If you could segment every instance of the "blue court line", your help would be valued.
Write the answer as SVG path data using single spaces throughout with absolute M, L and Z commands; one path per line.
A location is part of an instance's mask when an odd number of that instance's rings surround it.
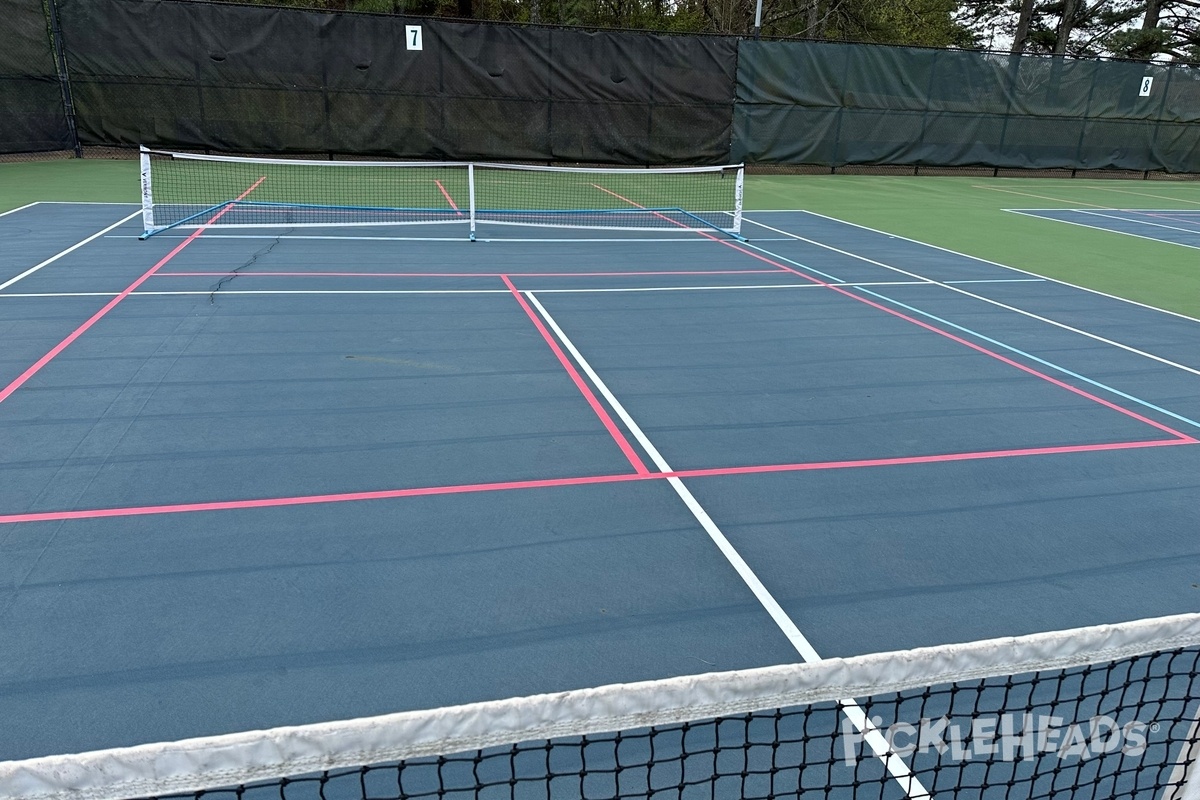
M 1200 429 L 1200 422 L 1181 415 L 1073 371 L 1013 346 L 915 307 L 862 287 L 857 287 L 864 293 L 970 335 L 981 340 L 1002 348 L 1047 367 L 1167 416 Z

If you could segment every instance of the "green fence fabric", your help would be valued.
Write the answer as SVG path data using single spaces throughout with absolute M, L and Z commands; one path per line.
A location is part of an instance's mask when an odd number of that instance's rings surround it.
M 819 42 L 741 42 L 734 119 L 733 158 L 762 163 L 893 164 L 953 166 L 982 165 L 1019 168 L 1057 168 L 1192 171 L 1200 169 L 1200 126 L 1193 125 L 1197 112 L 1196 91 L 1200 70 L 1187 67 Z M 1145 78 L 1153 79 L 1148 95 L 1141 92 Z
M 254 152 L 354 153 L 420 157 L 599 161 L 623 163 L 706 163 L 728 157 L 737 40 L 575 31 L 419 20 L 394 17 L 144 0 L 59 0 L 82 140 L 88 144 L 135 143 Z M 421 50 L 409 50 L 407 25 L 421 25 Z
M 72 147 L 47 19 L 57 7 L 79 140 L 86 145 L 137 145 L 250 153 L 282 153 L 632 164 L 851 164 L 1200 171 L 1200 67 L 823 42 L 777 41 L 502 25 L 173 0 L 43 0 L 0 0 L 0 12 L 10 24 L 0 34 L 0 153 Z M 421 48 L 413 50 L 410 26 L 420 26 Z
M 65 115 L 60 83 L 56 68 L 46 15 L 40 0 L 0 0 L 0 126 L 0 153 L 63 150 L 73 146 Z

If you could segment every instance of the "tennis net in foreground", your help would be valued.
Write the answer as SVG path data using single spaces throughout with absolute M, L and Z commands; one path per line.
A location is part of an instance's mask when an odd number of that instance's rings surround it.
M 659 168 L 576 168 L 452 162 L 363 162 L 249 158 L 141 150 L 144 237 L 178 226 L 313 227 L 419 224 L 461 225 L 473 240 L 479 223 L 676 232 L 709 231 L 740 237 L 743 176 L 742 166 Z
M 792 797 L 869 798 L 1132 798 L 1194 800 L 1200 796 L 1198 731 L 1200 615 L 1194 614 L 1108 626 L 803 664 L 637 683 L 358 720 L 0 764 L 0 796 L 62 800 L 182 795 L 237 798 L 779 798 Z

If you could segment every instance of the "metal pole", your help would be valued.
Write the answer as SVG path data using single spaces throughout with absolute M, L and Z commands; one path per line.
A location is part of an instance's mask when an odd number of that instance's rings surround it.
M 47 0 L 44 10 L 49 14 L 50 30 L 59 80 L 65 118 L 75 157 L 82 158 L 82 149 L 77 130 L 76 118 L 61 26 L 56 0 Z
M 761 31 L 762 9 L 763 0 L 757 0 L 754 24 L 752 31 L 754 38 L 759 39 Z

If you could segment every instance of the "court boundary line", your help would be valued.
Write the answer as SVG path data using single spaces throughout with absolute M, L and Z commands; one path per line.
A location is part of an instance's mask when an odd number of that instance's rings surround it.
M 1172 230 L 1196 235 L 1200 235 L 1200 230 L 1175 227 L 1147 220 L 1133 219 L 1126 217 L 1121 217 L 1093 210 L 1080 209 L 1073 212 L 1102 218 L 1128 222 L 1138 225 L 1142 225 Z M 1162 241 L 1173 244 L 1180 244 L 1182 243 L 1165 240 L 1154 239 L 1157 241 Z M 1197 247 L 1194 245 L 1184 245 L 1190 247 Z M 1130 213 L 1122 211 L 1118 213 Z
M 920 274 L 824 243 L 795 234 L 790 234 L 793 238 L 885 269 L 912 277 L 928 280 L 952 291 L 998 307 L 1126 351 L 1183 371 L 1200 376 L 1200 370 L 1134 347 L 1003 302 L 959 288 L 946 282 L 930 279 Z M 1170 312 L 1164 312 L 1192 320 L 1192 318 Z M 762 223 L 753 222 L 758 225 L 779 231 Z M 1049 282 L 1064 283 L 1051 278 L 1045 278 Z M 884 235 L 891 235 L 880 231 L 872 231 Z M 824 217 L 835 222 L 841 222 L 832 218 Z M 1149 306 L 1144 307 L 1153 310 L 1159 310 Z M 1192 321 L 1200 322 L 1200 318 Z M 845 223 L 859 227 L 852 223 Z
M 0 217 L 2 217 L 22 211 L 33 207 L 39 204 L 39 201 L 35 201 L 16 207 L 6 211 L 0 212 Z
M 864 292 L 923 316 L 961 331 L 1017 354 L 1123 398 L 1200 429 L 1200 422 L 1179 414 L 1049 361 L 1014 346 L 938 316 L 932 313 L 863 287 L 859 287 Z
M 44 204 L 47 205 L 79 205 L 136 206 L 140 207 L 140 203 L 135 201 L 72 201 L 50 200 L 41 200 L 34 203 L 36 205 Z
M 802 277 L 846 297 L 874 308 L 967 347 L 1085 398 L 1146 424 L 1184 439 L 1191 438 L 1186 435 L 1152 419 L 1081 389 L 968 340 L 852 292 L 847 289 L 772 260 L 768 256 L 792 263 L 798 263 L 765 249 L 749 243 L 737 243 L 710 237 L 728 247 Z M 923 277 L 858 255 L 793 234 L 798 239 L 915 277 Z M 946 287 L 954 291 L 969 295 L 967 291 L 954 287 Z M 760 252 L 753 252 L 745 247 L 750 247 Z M 697 231 L 700 235 L 710 236 L 704 232 Z M 810 268 L 800 265 L 804 269 Z
M 807 210 L 797 209 L 786 213 L 801 213 L 898 239 L 981 263 L 1024 274 L 1041 278 L 1046 281 L 1056 283 L 1103 297 L 1190 321 L 1200 323 L 1200 318 L 1145 303 L 1074 283 L 1061 279 L 954 250 L 949 248 L 878 229 L 865 225 Z M 755 222 L 747 216 L 743 218 Z
M 682 275 L 686 276 L 715 275 L 776 274 L 777 270 L 754 269 L 734 270 L 672 270 L 616 271 L 542 272 L 363 272 L 337 271 L 276 271 L 272 270 L 248 272 L 189 271 L 158 273 L 155 277 L 311 277 L 315 278 L 332 277 L 361 278 L 463 278 L 544 277 L 636 277 Z
M 2 403 L 104 317 L 123 300 L 197 238 L 206 230 L 206 226 L 201 226 L 159 260 L 146 272 L 118 294 L 6 386 L 0 390 L 0 403 Z M 267 177 L 262 176 L 239 196 L 237 200 L 244 198 L 257 188 Z M 214 216 L 212 222 L 234 207 L 232 201 Z
M 98 232 L 89 236 L 19 274 L 12 278 L 0 283 L 0 292 L 46 267 L 118 227 L 133 219 L 141 213 L 136 211 Z
M 788 463 L 688 469 L 675 472 L 619 473 L 583 476 L 358 491 L 354 492 L 300 495 L 169 504 L 109 507 L 0 515 L 0 524 L 78 520 L 283 507 L 419 497 L 637 482 L 672 478 L 697 479 L 749 475 L 948 463 L 1114 451 L 1200 444 L 1200 439 L 1162 439 L 1122 441 L 1109 443 L 1066 445 L 838 461 Z
M 1041 211 L 1068 211 L 1082 213 L 1087 213 L 1082 209 L 1002 209 L 1003 211 L 1033 219 L 1082 227 L 1088 230 L 1098 231 L 1136 238 L 1152 242 L 1175 245 L 1197 250 L 1195 246 L 1131 232 L 1102 227 L 1081 222 L 1050 217 L 1034 212 Z M 1146 308 L 1162 311 L 1189 319 L 1200 321 L 1200 318 L 1195 318 L 1147 305 Z
M 598 293 L 688 291 L 818 289 L 824 287 L 810 283 L 781 283 L 777 284 L 745 284 L 678 286 L 550 288 L 532 289 L 539 293 Z M 374 295 L 467 294 L 511 294 L 507 288 L 491 289 L 354 289 L 238 290 L 222 289 L 221 295 Z M 112 297 L 120 292 L 62 292 L 0 293 L 0 298 L 39 298 Z M 835 285 L 856 288 L 870 286 L 938 286 L 934 282 L 923 280 L 844 282 Z M 211 290 L 188 290 L 164 291 L 134 291 L 131 297 L 212 295 Z M 1041 282 L 1039 278 L 1022 279 L 972 280 L 957 283 L 994 283 Z M 776 274 L 777 270 L 769 270 L 769 274 Z
M 1002 192 L 1017 195 L 1025 196 L 1067 204 L 1080 204 L 1096 208 L 1108 208 L 1109 206 L 1091 203 L 1081 200 L 1070 200 L 1025 192 L 1009 188 L 988 186 L 984 185 L 971 184 L 971 188 Z
M 303 235 L 235 234 L 210 234 L 205 240 L 276 240 L 388 241 L 454 243 L 470 243 L 469 239 L 461 237 L 443 237 L 421 236 L 402 237 L 396 236 Z M 569 238 L 555 238 L 543 237 L 531 238 L 509 237 L 498 238 L 478 237 L 477 242 L 490 244 L 587 243 L 679 244 L 683 243 L 696 244 L 700 241 L 687 236 L 682 231 L 672 237 L 664 238 L 639 237 Z M 106 237 L 116 239 L 141 239 L 135 235 L 113 234 Z M 165 240 L 185 237 L 164 232 L 155 236 Z M 781 239 L 765 238 L 761 241 L 785 241 Z
M 551 350 L 586 401 L 638 475 L 643 475 L 650 472 L 631 444 L 619 428 L 571 362 L 562 351 L 557 342 L 510 279 L 505 275 L 502 279 L 511 293 Z
M 947 331 L 866 298 L 850 291 L 766 257 L 771 256 L 832 279 L 833 276 L 813 270 L 797 262 L 755 245 L 740 237 L 737 242 L 719 238 L 703 230 L 693 230 L 694 233 L 823 286 L 834 292 L 879 310 L 956 342 L 1015 368 L 1028 373 L 1146 424 L 1185 439 L 1190 437 L 1163 424 L 1051 376 Z M 924 277 L 813 240 L 759 223 L 754 223 L 775 231 L 850 256 L 917 278 Z M 602 187 L 597 188 L 631 205 L 641 208 L 639 204 L 617 193 Z M 965 290 L 947 286 L 953 291 L 969 295 Z
M 509 289 L 221 289 L 221 295 L 305 295 L 472 294 L 510 294 Z M 529 289 L 542 294 L 591 294 L 600 291 L 710 291 L 756 289 L 822 289 L 821 285 L 814 283 L 729 283 L 710 285 L 667 285 L 663 287 L 583 287 L 572 289 L 557 288 Z M 120 294 L 119 291 L 10 291 L 0 293 L 0 297 L 50 297 L 110 297 Z M 834 284 L 843 287 L 936 287 L 937 283 L 930 281 L 854 281 Z M 211 295 L 209 288 L 173 291 L 132 291 L 131 297 Z M 955 281 L 947 283 L 1041 283 L 1040 278 L 999 278 L 994 281 Z M 777 270 L 766 270 L 773 275 Z
M 1122 209 L 1120 213 L 1164 219 L 1180 223 L 1200 225 L 1200 209 L 1191 210 L 1187 209 L 1151 210 L 1133 209 Z M 1191 232 L 1200 233 L 1200 229 L 1183 229 Z M 1194 220 L 1184 215 L 1196 215 Z
M 866 293 L 957 329 L 977 338 L 991 343 L 1053 369 L 1063 374 L 1076 378 L 1145 407 L 1196 427 L 1200 427 L 1200 423 L 1135 396 L 1085 376 L 996 339 L 987 336 L 967 327 L 956 324 L 918 308 L 862 287 L 855 287 Z M 933 284 L 967 296 L 982 300 L 993 305 L 1058 326 L 1124 349 L 1128 349 L 1155 360 L 1161 360 L 1184 371 L 1193 372 L 1192 368 L 1171 362 L 1154 355 L 1135 350 L 1129 347 L 1071 327 L 1012 306 L 958 288 L 949 284 L 930 279 Z M 915 277 L 922 277 L 915 273 L 808 238 L 793 234 L 795 238 L 899 273 Z M 802 266 L 803 265 L 781 256 L 777 256 L 782 260 Z M 764 248 L 755 248 L 767 252 Z M 1103 405 L 1105 401 L 1098 399 Z M 815 270 L 819 274 L 826 274 Z
M 1192 200 L 1184 198 L 1178 198 L 1161 195 L 1152 194 L 1124 189 L 1118 189 L 1108 186 L 1093 186 L 1087 187 L 1096 190 L 1107 191 L 1166 200 L 1174 202 L 1183 202 L 1196 205 L 1200 205 L 1200 200 Z
M 823 660 L 811 643 L 680 478 L 672 476 L 666 480 L 717 548 L 805 662 L 811 663 Z M 898 783 L 905 796 L 914 800 L 931 797 L 929 792 L 911 770 L 901 755 L 897 754 L 853 697 L 839 700 L 840 711 L 861 733 L 876 757 Z M 532 292 L 525 292 L 528 298 L 558 338 L 633 435 L 662 473 L 673 472 L 671 466 L 554 319 Z
M 442 183 L 440 179 L 435 179 L 434 182 L 452 209 L 458 216 L 462 216 L 462 212 Z

